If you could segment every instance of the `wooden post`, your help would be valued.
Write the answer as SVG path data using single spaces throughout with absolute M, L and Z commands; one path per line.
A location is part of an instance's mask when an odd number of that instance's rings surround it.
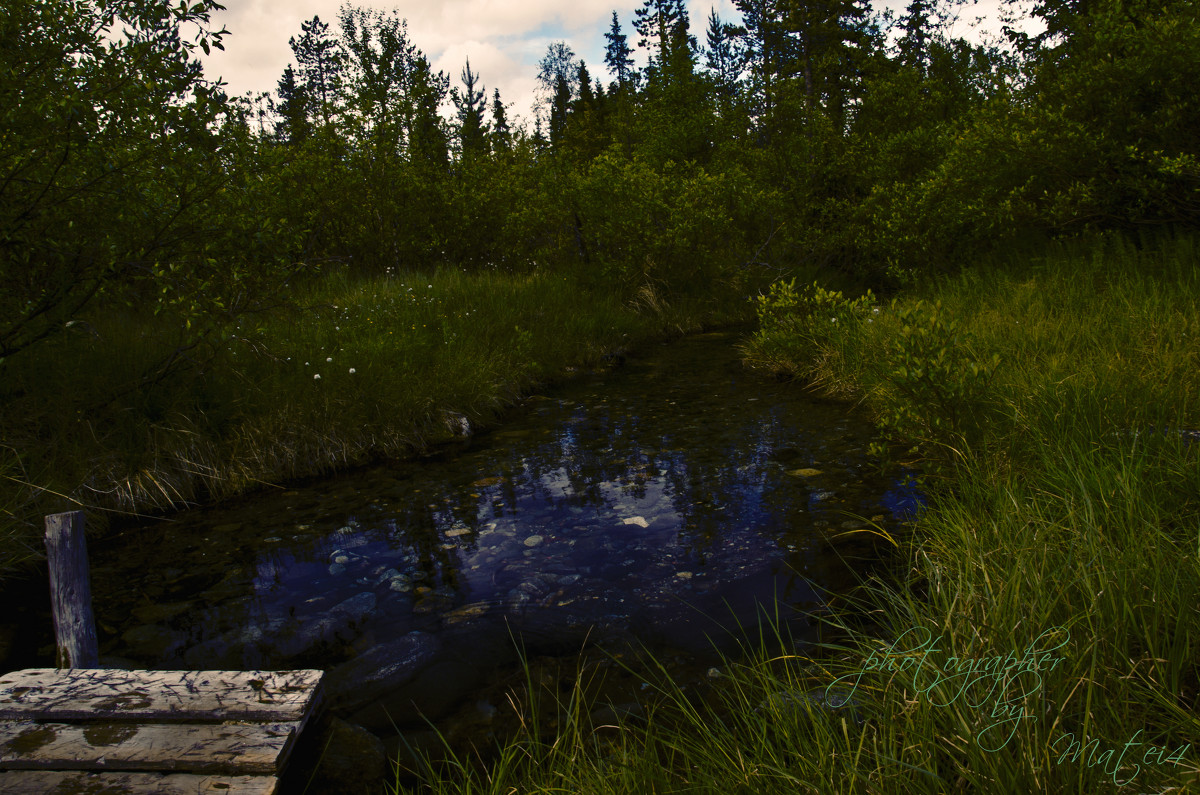
M 91 601 L 89 569 L 86 548 L 84 514 L 82 510 L 45 516 L 46 533 L 45 540 L 47 550 L 53 615 L 58 648 L 57 663 L 58 668 L 98 668 L 98 646 Z

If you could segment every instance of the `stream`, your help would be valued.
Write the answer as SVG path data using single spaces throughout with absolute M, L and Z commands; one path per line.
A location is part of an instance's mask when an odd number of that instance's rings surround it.
M 365 469 L 291 488 L 271 490 L 113 533 L 90 548 L 93 595 L 103 662 L 119 667 L 179 669 L 324 668 L 332 711 L 382 736 L 425 732 L 428 720 L 483 726 L 498 707 L 498 684 L 516 666 L 518 646 L 529 657 L 570 659 L 586 648 L 647 648 L 682 672 L 703 672 L 764 614 L 781 616 L 800 636 L 828 596 L 852 586 L 868 561 L 865 528 L 894 529 L 919 503 L 913 487 L 881 477 L 865 451 L 874 437 L 870 424 L 841 404 L 817 400 L 795 384 L 780 384 L 742 368 L 735 348 L 739 334 L 721 331 L 650 346 L 617 365 L 526 399 L 494 428 L 422 458 Z

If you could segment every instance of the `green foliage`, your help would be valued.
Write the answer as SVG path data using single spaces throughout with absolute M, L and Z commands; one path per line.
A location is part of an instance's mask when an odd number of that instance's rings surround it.
M 1039 256 L 1036 271 L 1014 256 L 998 265 L 990 264 L 893 301 L 889 309 L 833 322 L 807 307 L 820 305 L 823 312 L 839 306 L 836 296 L 816 305 L 815 289 L 801 291 L 785 281 L 758 299 L 760 328 L 746 344 L 748 361 L 765 369 L 800 374 L 828 393 L 863 399 L 895 445 L 919 455 L 929 469 L 980 458 L 1003 461 L 1029 455 L 1023 444 L 1034 437 L 1058 438 L 1066 430 L 1062 420 L 1083 411 L 1094 425 L 1120 435 L 1139 425 L 1200 427 L 1200 419 L 1173 417 L 1158 406 L 1192 411 L 1200 356 L 1194 342 L 1200 332 L 1191 295 L 1196 281 L 1196 253 L 1192 237 L 1147 242 L 1141 250 L 1116 237 L 1051 249 Z
M 886 342 L 883 380 L 871 397 L 881 429 L 894 441 L 912 445 L 910 454 L 936 447 L 935 456 L 942 459 L 946 452 L 959 457 L 982 440 L 981 424 L 988 414 L 985 404 L 991 381 L 1001 360 L 997 352 L 988 360 L 976 354 L 971 336 L 943 308 L 941 302 L 893 301 L 891 307 L 893 336 Z
M 767 293 L 758 295 L 754 300 L 759 327 L 746 345 L 757 365 L 781 372 L 799 375 L 816 383 L 831 384 L 843 370 L 841 358 L 847 341 L 853 338 L 861 324 L 872 323 L 879 312 L 874 295 L 869 291 L 856 299 L 848 299 L 840 291 L 828 290 L 816 282 L 805 285 L 797 290 L 794 278 L 773 283 Z
M 1144 4 L 1133 0 L 1105 0 L 1088 4 L 1043 3 L 1040 8 L 1055 34 L 1036 45 L 1026 40 L 1025 59 L 1019 72 L 1010 58 L 993 57 L 990 73 L 979 58 L 947 72 L 938 82 L 944 86 L 983 87 L 979 102 L 954 101 L 959 120 L 939 126 L 924 159 L 928 169 L 903 169 L 911 177 L 892 184 L 879 180 L 864 207 L 874 217 L 884 255 L 899 264 L 930 263 L 943 268 L 1009 240 L 1110 229 L 1130 229 L 1154 226 L 1196 227 L 1200 178 L 1195 161 L 1200 151 L 1200 107 L 1189 87 L 1200 75 L 1200 28 L 1191 3 Z M 933 92 L 968 97 L 957 87 L 947 92 L 933 87 Z
M 787 281 L 779 281 L 772 284 L 767 293 L 755 297 L 756 311 L 760 325 L 759 333 L 766 335 L 781 333 L 795 334 L 808 343 L 815 343 L 823 335 L 826 324 L 842 328 L 870 319 L 868 315 L 877 314 L 874 297 L 870 290 L 856 299 L 848 299 L 839 291 L 825 289 L 817 282 L 805 285 L 797 292 L 794 278 Z
M 59 1 L 9 3 L 0 14 L 0 279 L 0 360 L 56 335 L 93 302 L 127 289 L 170 303 L 180 277 L 163 280 L 160 263 L 200 259 L 197 242 L 207 235 L 210 210 L 225 178 L 221 168 L 211 167 L 223 154 L 211 127 L 224 109 L 220 94 L 203 80 L 192 49 L 220 46 L 221 33 L 207 28 L 213 1 L 175 6 L 144 0 L 110 0 L 82 3 Z M 203 277 L 189 282 L 182 305 L 199 290 L 222 287 Z M 183 37 L 194 29 L 192 41 Z
M 742 174 L 732 170 L 715 174 L 695 165 L 669 162 L 659 170 L 643 160 L 627 160 L 616 145 L 592 161 L 586 174 L 572 186 L 571 201 L 577 212 L 579 255 L 588 272 L 601 279 L 634 289 L 647 284 L 662 295 L 709 294 L 718 285 L 741 285 L 745 277 L 740 268 L 747 246 L 742 220 L 752 213 L 759 198 Z

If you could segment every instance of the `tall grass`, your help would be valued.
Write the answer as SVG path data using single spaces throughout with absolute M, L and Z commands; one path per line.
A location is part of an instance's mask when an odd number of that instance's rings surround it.
M 220 338 L 188 339 L 170 320 L 113 308 L 86 318 L 60 337 L 4 363 L 0 391 L 0 534 L 4 539 L 0 575 L 35 554 L 41 514 L 83 505 L 95 510 L 95 525 L 108 513 L 161 510 L 390 456 L 402 456 L 462 432 L 462 419 L 478 427 L 535 384 L 560 376 L 568 367 L 594 365 L 607 353 L 646 338 L 731 318 L 735 313 L 719 303 L 666 306 L 651 291 L 632 297 L 585 287 L 577 276 L 542 272 L 522 275 L 444 271 L 364 281 L 332 273 L 306 289 L 290 309 L 244 320 Z
M 626 722 L 602 744 L 603 730 L 582 726 L 548 740 L 524 734 L 503 750 L 505 765 L 427 777 L 422 790 L 451 793 L 465 780 L 481 792 L 520 792 L 1125 793 L 1200 791 L 1200 433 L 1200 272 L 1193 240 L 1182 238 L 1140 249 L 1118 239 L 1056 245 L 1037 259 L 987 263 L 882 305 L 816 300 L 816 311 L 768 324 L 746 346 L 749 361 L 804 376 L 813 388 L 858 399 L 881 420 L 894 457 L 922 461 L 930 502 L 911 529 L 899 578 L 866 582 L 853 596 L 857 606 L 829 619 L 832 640 L 797 653 L 784 641 L 752 650 L 713 685 L 716 700 L 662 679 L 643 723 Z

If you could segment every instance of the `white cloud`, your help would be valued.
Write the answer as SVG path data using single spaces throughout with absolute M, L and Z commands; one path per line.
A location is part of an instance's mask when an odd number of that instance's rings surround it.
M 526 115 L 533 100 L 537 64 L 551 40 L 566 40 L 591 63 L 602 62 L 604 38 L 614 7 L 622 17 L 627 29 L 637 0 L 575 0 L 566 4 L 558 0 L 525 0 L 521 2 L 496 2 L 492 0 L 412 0 L 398 10 L 407 21 L 411 41 L 428 56 L 435 69 L 444 70 L 456 86 L 467 56 L 489 90 L 500 88 L 502 99 L 521 115 Z M 216 51 L 204 60 L 209 77 L 222 76 L 231 94 L 273 91 L 286 65 L 294 59 L 288 40 L 300 34 L 300 24 L 316 15 L 336 30 L 340 0 L 227 0 L 227 10 L 214 14 L 213 24 L 229 28 L 225 52 Z M 392 4 L 369 1 L 360 5 L 389 11 Z

